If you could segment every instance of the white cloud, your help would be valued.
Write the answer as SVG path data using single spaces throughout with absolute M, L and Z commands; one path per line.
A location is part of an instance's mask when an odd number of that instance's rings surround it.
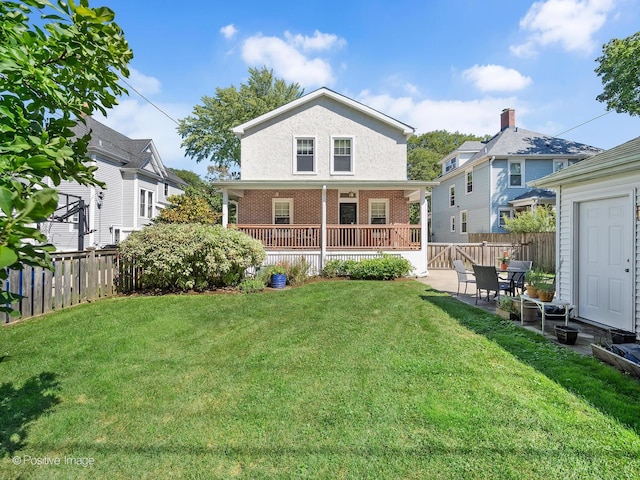
M 473 82 L 478 89 L 483 92 L 494 91 L 515 91 L 523 89 L 532 83 L 532 78 L 523 75 L 516 70 L 498 65 L 476 65 L 464 71 L 462 75 L 464 79 Z
M 130 70 L 130 75 L 127 81 L 139 92 L 144 95 L 153 95 L 159 93 L 161 90 L 161 82 L 157 79 L 155 77 L 147 76 L 132 68 Z M 129 92 L 130 96 L 136 93 L 134 92 Z
M 409 97 L 395 97 L 385 94 L 376 95 L 365 89 L 357 96 L 357 100 L 373 108 L 414 127 L 417 134 L 443 129 L 452 132 L 458 132 L 477 135 L 494 134 L 500 130 L 500 114 L 504 108 L 516 108 L 519 115 L 526 114 L 526 109 L 518 106 L 518 102 L 514 97 L 496 98 L 489 97 L 470 101 L 444 100 L 436 100 L 426 99 L 418 102 Z
M 242 47 L 242 56 L 245 62 L 251 65 L 266 65 L 274 70 L 277 75 L 290 82 L 300 83 L 303 87 L 322 86 L 332 85 L 335 81 L 332 67 L 328 60 L 322 58 L 309 56 L 304 53 L 313 50 L 329 50 L 341 48 L 346 42 L 337 36 L 316 31 L 313 37 L 308 37 L 300 35 L 293 35 L 289 32 L 285 32 L 285 39 L 272 36 L 267 37 L 257 34 L 245 40 Z
M 543 47 L 554 44 L 560 44 L 563 49 L 570 52 L 578 52 L 591 53 L 597 44 L 592 37 L 606 22 L 608 12 L 614 8 L 614 0 L 548 0 L 534 3 L 520 23 L 520 29 L 529 32 L 526 41 L 519 45 L 510 46 L 511 52 L 520 57 L 529 57 L 537 54 L 537 47 Z
M 293 35 L 288 31 L 285 32 L 285 37 L 288 43 L 296 48 L 301 48 L 306 51 L 317 50 L 329 50 L 335 47 L 339 48 L 346 45 L 346 41 L 342 38 L 334 34 L 328 34 L 315 30 L 313 37 L 304 36 L 300 34 Z
M 238 31 L 233 24 L 230 24 L 225 26 L 220 29 L 220 33 L 228 40 L 233 38 Z

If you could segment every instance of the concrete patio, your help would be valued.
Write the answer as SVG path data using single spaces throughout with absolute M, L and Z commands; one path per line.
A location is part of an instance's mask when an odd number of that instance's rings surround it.
M 555 326 L 564 324 L 564 320 L 556 320 L 547 318 L 545 322 L 545 334 L 548 339 L 562 346 L 584 355 L 592 355 L 591 343 L 599 344 L 608 341 L 608 334 L 606 330 L 593 325 L 571 320 L 568 325 L 578 328 L 579 332 L 577 341 L 575 345 L 566 345 L 558 342 L 555 332 Z M 475 285 L 470 284 L 465 295 L 464 290 L 465 284 L 460 285 L 461 294 L 457 295 L 458 286 L 457 275 L 454 270 L 430 270 L 428 276 L 417 279 L 423 283 L 430 285 L 433 289 L 444 292 L 461 301 L 476 307 L 476 293 Z M 517 325 L 532 331 L 542 334 L 540 317 L 536 322 L 526 322 L 522 325 L 519 320 L 514 322 Z M 479 299 L 477 307 L 495 314 L 496 302 Z

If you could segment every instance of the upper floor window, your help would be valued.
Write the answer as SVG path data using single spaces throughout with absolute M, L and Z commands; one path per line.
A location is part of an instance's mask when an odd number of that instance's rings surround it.
M 521 160 L 509 160 L 508 165 L 508 169 L 509 181 L 508 185 L 511 187 L 524 187 L 524 162 Z
M 145 218 L 153 218 L 153 192 L 145 189 L 140 189 L 139 216 Z
M 471 169 L 466 171 L 466 193 L 468 194 L 473 193 L 473 169 Z
M 353 173 L 353 138 L 341 138 L 333 137 L 333 153 L 331 169 L 332 173 L 338 173 L 342 174 Z
M 169 185 L 166 181 L 164 184 L 164 195 L 166 198 L 169 194 Z
M 388 200 L 383 200 L 371 199 L 369 203 L 369 210 L 370 224 L 388 224 Z
M 273 199 L 272 209 L 273 213 L 273 224 L 292 224 L 293 199 Z
M 466 210 L 460 212 L 460 232 L 461 234 L 465 234 L 467 233 L 468 215 Z
M 315 173 L 315 139 L 311 137 L 305 137 L 303 138 L 296 138 L 295 141 L 296 155 L 294 163 L 294 173 Z
M 445 166 L 445 173 L 450 171 L 456 168 L 457 166 L 457 157 L 454 157 L 446 161 Z
M 455 216 L 451 216 L 450 219 L 450 232 L 455 232 Z
M 449 203 L 450 207 L 454 207 L 455 205 L 455 185 L 451 185 L 449 188 Z
M 553 172 L 556 172 L 561 170 L 567 167 L 568 165 L 568 161 L 569 160 L 566 159 L 562 160 L 554 160 L 553 163 Z

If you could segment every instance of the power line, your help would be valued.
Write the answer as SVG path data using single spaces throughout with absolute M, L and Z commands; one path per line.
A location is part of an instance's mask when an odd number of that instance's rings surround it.
M 611 110 L 604 113 L 584 122 L 557 134 L 552 136 L 552 138 L 555 138 L 566 133 L 582 126 L 598 119 L 602 117 L 611 113 L 613 112 Z
M 136 93 L 147 102 L 172 121 L 177 125 L 180 123 L 147 98 L 128 82 L 121 76 L 119 75 L 120 79 L 132 90 Z

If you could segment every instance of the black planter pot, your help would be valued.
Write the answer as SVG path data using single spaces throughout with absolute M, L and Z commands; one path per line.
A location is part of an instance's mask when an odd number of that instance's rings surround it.
M 611 341 L 613 344 L 630 343 L 635 343 L 636 339 L 636 334 L 633 332 L 627 331 L 620 329 L 609 329 L 611 337 Z
M 563 344 L 572 345 L 576 344 L 578 333 L 578 329 L 574 327 L 567 326 L 561 325 L 557 325 L 555 328 L 557 337 L 559 342 Z

